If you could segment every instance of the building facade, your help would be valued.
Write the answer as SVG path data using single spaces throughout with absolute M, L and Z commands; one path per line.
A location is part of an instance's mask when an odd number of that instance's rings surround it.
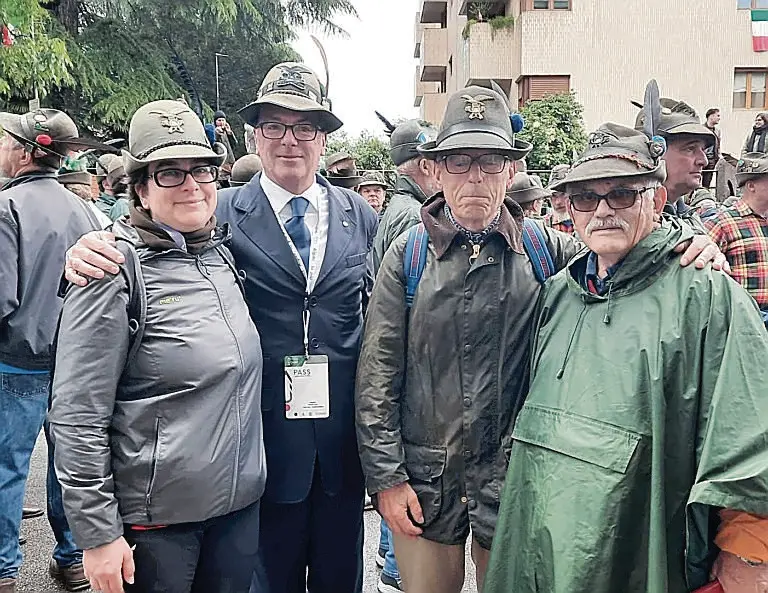
M 752 43 L 751 10 L 768 8 L 768 0 L 702 0 L 693 4 L 688 0 L 513 0 L 471 2 L 467 0 L 421 0 L 415 23 L 415 103 L 424 119 L 437 123 L 442 119 L 448 95 L 470 83 L 486 84 L 491 78 L 502 86 L 518 109 L 528 101 L 556 92 L 573 90 L 584 107 L 585 125 L 590 131 L 606 120 L 633 125 L 637 111 L 630 101 L 642 102 L 645 85 L 652 77 L 658 80 L 662 96 L 683 100 L 695 108 L 702 118 L 709 107 L 721 109 L 722 151 L 738 156 L 758 112 L 768 110 L 768 52 L 754 52 Z

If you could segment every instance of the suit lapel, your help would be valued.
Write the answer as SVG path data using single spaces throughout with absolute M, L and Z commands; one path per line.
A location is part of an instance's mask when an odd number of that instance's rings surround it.
M 281 230 L 275 214 L 261 186 L 259 175 L 241 189 L 235 199 L 235 207 L 240 215 L 237 225 L 247 238 L 260 250 L 290 276 L 306 287 L 306 280 Z
M 348 198 L 345 194 L 329 184 L 319 176 L 318 181 L 326 187 L 328 193 L 329 211 L 329 223 L 326 248 L 322 266 L 315 287 L 319 286 L 337 264 L 345 253 L 355 231 L 355 221 L 348 215 L 352 208 Z

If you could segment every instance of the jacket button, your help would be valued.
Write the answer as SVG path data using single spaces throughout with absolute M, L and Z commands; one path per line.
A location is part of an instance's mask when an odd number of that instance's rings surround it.
M 468 500 L 466 496 L 462 496 L 461 499 L 460 498 L 462 504 L 467 504 Z
M 466 244 L 462 244 L 461 247 L 461 249 L 466 251 L 467 250 L 467 246 Z
M 465 407 L 467 408 L 471 407 L 471 405 L 472 403 L 470 398 L 469 397 L 465 397 L 463 401 Z
M 495 262 L 495 258 L 493 256 L 489 256 L 488 258 L 488 262 L 490 263 L 494 263 Z
M 318 298 L 315 296 L 311 296 L 309 299 L 309 305 L 312 307 L 316 307 L 318 304 Z
M 469 500 L 468 503 L 468 508 L 471 510 L 473 510 L 477 508 L 477 502 L 474 500 Z
M 319 341 L 317 338 L 313 338 L 310 340 L 310 344 L 312 348 L 318 348 L 319 346 Z
M 465 291 L 464 295 L 466 299 L 471 300 L 473 297 L 472 293 L 470 290 L 466 290 L 468 291 Z
M 431 473 L 431 469 L 430 465 L 424 465 L 423 469 L 426 475 Z
M 465 459 L 466 459 L 470 458 L 472 454 L 470 450 L 465 450 L 463 453 Z
M 467 344 L 464 347 L 464 352 L 466 353 L 470 353 L 472 349 L 471 345 Z

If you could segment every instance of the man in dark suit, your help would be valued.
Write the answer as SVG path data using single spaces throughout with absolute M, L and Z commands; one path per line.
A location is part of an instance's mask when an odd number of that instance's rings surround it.
M 362 590 L 363 482 L 355 435 L 354 384 L 367 295 L 366 260 L 377 229 L 377 215 L 359 194 L 332 186 L 316 173 L 326 142 L 326 134 L 341 128 L 342 122 L 330 112 L 316 74 L 300 63 L 277 64 L 266 76 L 255 101 L 241 110 L 244 120 L 253 126 L 264 171 L 242 187 L 221 192 L 216 215 L 220 223 L 228 222 L 232 230 L 231 250 L 238 268 L 244 271 L 245 296 L 262 340 L 264 359 L 262 406 L 268 479 L 261 505 L 260 545 L 262 565 L 251 593 L 358 593 Z M 89 244 L 83 241 L 69 256 L 67 277 L 77 282 L 73 269 L 88 274 L 84 249 Z M 90 246 L 107 256 L 109 252 L 91 240 Z M 304 370 L 313 376 L 308 389 L 305 381 Z M 296 359 L 305 363 L 296 372 Z

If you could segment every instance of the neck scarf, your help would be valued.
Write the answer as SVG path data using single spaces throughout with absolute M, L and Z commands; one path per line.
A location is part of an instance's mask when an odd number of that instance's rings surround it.
M 473 245 L 481 245 L 485 243 L 490 235 L 498 228 L 500 220 L 501 210 L 498 211 L 495 217 L 487 227 L 480 231 L 472 231 L 464 227 L 456 221 L 450 209 L 446 203 L 444 209 L 445 214 L 450 223 Z
M 753 128 L 748 145 L 749 151 L 754 152 L 766 152 L 766 140 L 768 136 L 768 123 L 758 128 Z
M 130 221 L 144 243 L 152 249 L 160 250 L 179 249 L 169 234 L 153 221 L 148 211 L 143 208 L 132 203 L 130 207 Z M 202 229 L 187 233 L 181 233 L 185 240 L 188 252 L 192 254 L 197 254 L 203 251 L 210 242 L 216 226 L 216 219 L 213 215 Z

